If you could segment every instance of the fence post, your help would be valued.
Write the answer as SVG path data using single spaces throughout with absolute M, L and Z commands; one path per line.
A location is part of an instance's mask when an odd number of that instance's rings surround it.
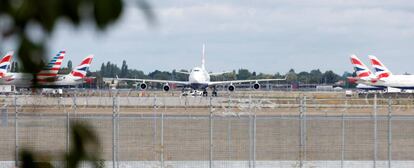
M 161 168 L 164 168 L 164 136 L 163 138 L 164 134 L 164 113 L 162 113 L 161 116 L 161 135 L 160 139 L 161 137 L 160 143 L 161 149 L 160 153 L 161 152 L 160 154 Z
M 209 119 L 209 138 L 210 136 L 209 143 L 210 144 L 209 147 L 210 152 L 209 155 L 209 167 L 211 168 L 213 167 L 212 163 L 213 157 L 213 123 L 211 122 L 213 122 L 212 118 L 213 120 L 212 104 L 212 98 L 210 95 L 209 102 L 209 114 L 210 112 Z
M 154 95 L 153 104 L 153 119 L 154 117 L 153 122 L 154 122 L 153 129 L 153 143 L 154 147 L 158 145 L 157 140 L 157 113 L 156 115 L 157 111 L 157 97 L 158 96 Z M 158 151 L 154 150 L 154 160 L 160 159 L 158 158 L 157 157 L 157 152 Z
M 1 111 L 1 120 L 2 120 L 1 122 L 3 127 L 8 127 L 8 104 L 6 104 L 2 106 Z
M 251 111 L 249 111 L 248 119 L 249 125 L 248 131 L 249 135 L 249 168 L 252 168 L 253 166 L 252 162 L 253 154 L 253 132 L 252 130 L 253 124 Z
M 185 113 L 187 110 L 188 100 L 188 96 L 185 96 L 185 103 L 184 101 Z
M 374 97 L 374 105 L 373 109 L 374 115 L 373 113 L 374 121 L 374 151 L 373 166 L 374 168 L 376 167 L 377 155 L 377 95 L 375 92 Z
M 392 124 L 391 126 L 392 118 L 392 102 L 391 98 L 388 98 L 388 152 L 387 150 L 388 154 L 388 167 L 391 168 L 392 152 Z
M 116 94 L 117 98 L 116 96 L 116 119 L 115 117 L 116 125 L 116 140 L 115 138 L 116 142 L 116 164 L 118 168 L 119 166 L 119 136 L 120 138 L 119 133 L 119 125 L 120 121 L 119 123 L 120 112 L 119 114 L 120 108 L 120 102 L 119 91 L 117 91 Z
M 344 166 L 345 148 L 345 116 L 344 111 L 342 111 L 341 124 L 341 168 L 345 167 Z M 348 110 L 348 98 L 346 98 L 345 101 L 345 111 L 347 114 Z
M 257 167 L 256 166 L 256 114 L 254 114 L 253 127 L 253 168 Z
M 303 154 L 304 156 L 303 161 L 306 161 L 307 159 L 307 149 L 306 145 L 307 141 L 307 119 L 306 115 L 307 109 L 307 98 L 305 95 L 303 98 L 303 118 L 302 116 L 303 120 L 303 133 L 302 137 L 303 135 L 302 141 L 303 139 Z
M 303 127 L 302 123 L 303 119 L 303 99 L 301 96 L 300 100 L 299 109 L 300 114 L 299 112 L 299 162 L 300 160 L 299 167 L 302 168 L 303 166 Z
M 77 102 L 76 91 L 74 92 L 73 101 L 73 111 L 76 118 L 77 116 Z
M 228 118 L 227 129 L 227 140 L 229 141 L 227 141 L 229 157 L 229 160 L 232 160 L 233 156 L 232 158 L 232 146 L 231 148 L 232 140 L 232 122 L 231 118 Z
M 69 153 L 69 149 L 70 145 L 69 147 L 70 139 L 70 120 L 69 111 L 66 110 L 66 106 L 64 101 L 62 104 L 63 104 L 63 108 L 64 112 L 66 115 L 66 152 Z M 63 97 L 60 97 L 61 101 L 63 100 Z
M 15 110 L 15 167 L 19 167 L 19 154 L 18 156 L 19 152 L 19 143 L 18 126 L 18 115 L 19 117 L 18 112 L 17 101 L 17 97 L 18 96 L 14 95 L 14 100 L 13 102 Z
M 112 162 L 113 168 L 117 167 L 116 166 L 115 155 L 116 155 L 115 151 L 115 147 L 116 143 L 115 140 L 116 130 L 115 132 L 116 128 L 115 125 L 116 119 L 115 121 L 116 115 L 116 109 L 115 104 L 116 102 L 114 94 L 112 97 L 112 113 L 113 111 L 112 120 Z
M 248 120 L 249 125 L 248 126 L 249 143 L 249 168 L 252 168 L 252 147 L 253 149 L 252 144 L 252 118 L 251 101 L 251 97 L 249 94 L 249 99 Z M 251 87 L 250 89 L 252 89 Z

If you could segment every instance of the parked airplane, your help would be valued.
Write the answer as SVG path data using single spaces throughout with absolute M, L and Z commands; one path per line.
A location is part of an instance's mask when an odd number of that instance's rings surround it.
M 370 54 L 369 58 L 371 61 L 371 65 L 374 67 L 375 71 L 375 76 L 377 77 L 377 81 L 378 85 L 380 85 L 388 87 L 392 87 L 402 89 L 414 89 L 414 75 L 393 75 L 389 69 L 376 57 Z
M 81 63 L 72 70 L 69 74 L 65 75 L 59 75 L 56 79 L 56 80 L 50 82 L 44 83 L 45 86 L 54 87 L 66 87 L 78 85 L 84 83 L 85 83 L 86 80 L 89 80 L 90 79 L 86 77 L 87 71 L 88 71 L 91 64 L 94 56 L 93 55 L 89 55 L 81 61 Z
M 58 72 L 60 68 L 66 52 L 64 51 L 60 51 L 57 55 L 52 58 L 52 59 L 39 73 L 35 74 L 37 79 L 38 84 L 41 85 L 50 81 L 52 81 L 58 76 Z M 6 70 L 6 74 L 0 79 L 0 85 L 13 85 L 17 87 L 31 87 L 33 84 L 33 74 L 29 73 L 17 73 L 7 72 Z M 9 63 L 10 64 L 11 59 L 10 57 Z
M 385 88 L 384 86 L 378 85 L 377 80 L 377 78 L 365 64 L 355 55 L 351 55 L 350 58 L 352 66 L 353 65 L 356 75 L 356 77 L 348 77 L 349 82 L 359 84 L 355 87 L 362 90 L 384 90 Z
M 196 92 L 201 90 L 203 96 L 208 96 L 207 88 L 213 88 L 212 95 L 217 96 L 216 85 L 228 85 L 227 89 L 234 92 L 235 88 L 234 84 L 254 82 L 253 87 L 255 90 L 260 88 L 259 82 L 268 81 L 273 81 L 286 80 L 284 79 L 265 79 L 243 80 L 219 81 L 210 81 L 210 76 L 215 75 L 222 74 L 220 73 L 208 73 L 205 67 L 205 45 L 203 45 L 202 52 L 202 59 L 200 67 L 194 67 L 189 73 L 188 81 L 182 81 L 164 80 L 142 79 L 120 78 L 107 78 L 103 79 L 109 81 L 107 80 L 131 81 L 142 82 L 139 85 L 142 90 L 145 90 L 147 87 L 147 82 L 164 83 L 163 90 L 168 92 L 170 89 L 170 85 L 173 84 L 180 85 L 184 86 L 184 88 L 188 87 L 192 89 L 192 91 Z

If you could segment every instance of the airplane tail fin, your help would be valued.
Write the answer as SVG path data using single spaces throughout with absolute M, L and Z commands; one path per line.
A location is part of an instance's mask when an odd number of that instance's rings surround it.
M 75 78 L 80 79 L 81 79 L 85 78 L 88 70 L 90 66 L 93 59 L 94 55 L 90 55 L 85 58 L 84 58 L 80 64 L 71 71 L 70 75 Z
M 392 75 L 392 74 L 386 66 L 376 57 L 372 55 L 370 55 L 368 56 L 371 62 L 371 64 L 374 68 L 375 70 L 375 74 L 378 78 L 379 79 L 387 78 Z
M 62 65 L 63 60 L 65 56 L 66 52 L 63 50 L 64 51 L 59 51 L 59 53 L 50 60 L 50 61 L 37 75 L 39 79 L 51 77 L 56 77 Z
M 202 53 L 202 57 L 201 68 L 204 69 L 205 69 L 205 44 L 203 44 Z
M 1 78 L 5 77 L 11 64 L 12 57 L 14 53 L 15 52 L 11 51 L 9 52 L 1 59 L 0 64 L 0 78 Z
M 350 59 L 355 71 L 358 78 L 364 78 L 371 77 L 372 75 L 372 73 L 366 65 L 355 55 L 351 55 L 350 58 Z

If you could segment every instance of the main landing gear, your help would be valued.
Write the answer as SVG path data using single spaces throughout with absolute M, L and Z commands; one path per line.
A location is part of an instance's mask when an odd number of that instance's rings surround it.
M 212 92 L 212 96 L 215 97 L 217 97 L 217 92 L 215 87 L 214 87 Z
M 208 95 L 208 94 L 207 90 L 204 90 L 202 94 L 203 97 L 207 97 Z

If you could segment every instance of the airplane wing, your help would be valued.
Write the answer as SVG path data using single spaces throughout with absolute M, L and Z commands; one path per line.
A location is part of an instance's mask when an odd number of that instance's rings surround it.
M 223 72 L 219 72 L 209 73 L 210 76 L 215 76 L 229 73 L 233 73 L 233 71 L 227 71 Z
M 111 81 L 115 80 L 122 81 L 129 81 L 144 82 L 142 83 L 146 82 L 161 83 L 178 84 L 185 85 L 189 85 L 189 82 L 187 81 L 180 81 L 164 80 L 148 79 L 141 79 L 125 78 L 103 78 L 104 81 Z
M 176 73 L 179 73 L 189 75 L 190 73 L 191 72 L 180 71 L 176 71 Z
M 254 82 L 258 82 L 275 81 L 279 81 L 286 80 L 286 78 L 282 78 L 284 79 L 260 79 L 244 80 L 239 80 L 223 81 L 219 81 L 209 82 L 209 86 L 214 85 L 231 84 L 245 83 Z

